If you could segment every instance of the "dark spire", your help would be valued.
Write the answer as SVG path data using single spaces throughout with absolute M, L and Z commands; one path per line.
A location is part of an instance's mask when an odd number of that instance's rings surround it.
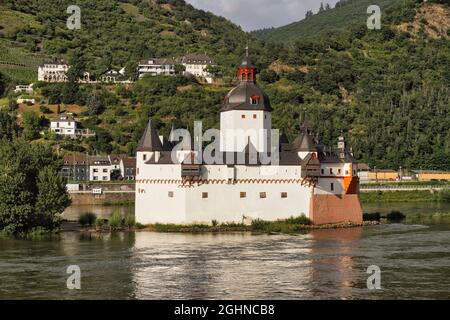
M 313 152 L 317 151 L 317 147 L 315 141 L 314 143 L 314 138 L 311 127 L 308 121 L 307 116 L 305 111 L 304 121 L 300 128 L 300 133 L 296 139 L 294 141 L 292 145 L 293 149 L 294 150 L 298 152 L 303 152 L 308 151 Z
M 151 119 L 150 118 L 147 126 L 139 142 L 139 144 L 137 150 L 139 152 L 147 151 L 148 152 L 159 151 L 163 151 L 163 147 L 160 140 L 158 135 L 152 123 Z

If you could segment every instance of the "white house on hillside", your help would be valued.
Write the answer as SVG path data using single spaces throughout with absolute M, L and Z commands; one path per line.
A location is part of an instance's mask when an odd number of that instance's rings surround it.
M 38 68 L 38 81 L 51 82 L 67 82 L 67 72 L 70 66 L 63 60 L 54 59 L 56 60 L 47 60 L 42 63 Z
M 213 83 L 213 76 L 205 70 L 210 65 L 216 65 L 214 61 L 210 57 L 205 54 L 188 54 L 183 57 L 181 61 L 182 65 L 185 66 L 185 73 L 193 75 L 197 77 L 205 79 L 209 83 Z
M 24 92 L 30 94 L 34 92 L 33 88 L 33 84 L 28 84 L 30 85 L 17 85 L 15 88 L 14 92 L 17 93 Z
M 110 83 L 114 83 L 118 82 L 120 78 L 124 76 L 125 72 L 125 68 L 120 69 L 122 70 L 110 69 L 105 72 L 100 76 L 100 80 L 101 82 Z
M 55 119 L 51 120 L 50 126 L 50 130 L 55 133 L 61 135 L 68 135 L 72 136 L 76 134 L 77 126 L 76 122 L 72 115 L 64 114 L 59 114 Z
M 111 181 L 111 173 L 113 169 L 113 164 L 112 166 L 111 160 L 109 156 L 90 156 L 89 159 L 89 181 Z
M 162 75 L 175 75 L 175 69 L 176 63 L 175 59 L 157 58 L 150 58 L 152 59 L 141 60 L 138 66 L 138 72 L 139 78 L 144 77 L 147 73 L 153 76 Z
M 47 60 L 42 63 L 38 68 L 38 81 L 51 82 L 67 82 L 68 80 L 67 73 L 70 67 L 64 60 L 54 59 L 56 60 Z M 90 75 L 88 72 L 84 72 L 83 77 L 78 80 L 81 82 L 86 83 L 90 83 Z

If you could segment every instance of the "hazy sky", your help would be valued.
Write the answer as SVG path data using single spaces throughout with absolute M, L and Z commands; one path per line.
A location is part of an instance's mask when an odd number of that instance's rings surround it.
M 302 20 L 305 16 L 306 11 L 312 9 L 315 13 L 320 6 L 321 0 L 185 0 L 197 8 L 202 9 L 227 18 L 242 27 L 245 31 L 249 31 L 269 27 L 276 27 L 288 24 L 292 22 Z M 329 3 L 333 7 L 338 0 L 323 0 L 324 3 Z

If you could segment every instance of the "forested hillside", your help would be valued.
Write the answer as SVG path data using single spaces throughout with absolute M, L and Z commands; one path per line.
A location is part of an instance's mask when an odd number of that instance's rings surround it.
M 289 42 L 294 41 L 300 38 L 310 38 L 318 36 L 322 33 L 345 28 L 355 24 L 360 24 L 366 21 L 368 16 L 367 9 L 370 5 L 379 5 L 382 11 L 387 11 L 400 3 L 404 2 L 404 0 L 341 0 L 335 5 L 335 9 L 323 4 L 320 10 L 314 14 L 310 10 L 304 20 L 292 23 L 288 25 L 277 28 L 266 29 L 254 31 L 253 34 L 259 38 L 267 41 L 278 42 Z
M 364 21 L 316 36 L 285 43 L 250 40 L 250 52 L 259 70 L 258 84 L 269 94 L 272 102 L 274 125 L 294 139 L 306 110 L 315 131 L 323 142 L 334 145 L 339 134 L 343 130 L 358 159 L 380 168 L 450 169 L 450 12 L 449 5 L 429 1 L 425 4 L 415 0 L 403 0 L 383 15 L 382 30 L 368 30 Z M 98 9 L 101 19 L 91 19 L 91 28 L 78 33 L 63 29 L 66 13 L 45 13 L 46 1 L 6 1 L 10 10 L 19 10 L 28 18 L 13 20 L 22 27 L 9 26 L 0 30 L 9 44 L 9 56 L 17 58 L 28 55 L 74 56 L 74 62 L 100 71 L 108 65 L 120 66 L 146 55 L 176 55 L 188 51 L 206 51 L 222 65 L 225 74 L 232 75 L 244 51 L 247 35 L 226 20 L 193 9 L 181 1 L 141 1 L 122 3 L 116 1 L 79 1 Z M 15 115 L 28 139 L 56 145 L 67 151 L 98 153 L 133 153 L 148 117 L 152 117 L 161 134 L 168 134 L 171 126 L 192 128 L 193 120 L 204 120 L 204 128 L 218 127 L 220 105 L 231 84 L 202 85 L 192 78 L 179 76 L 145 78 L 129 86 L 42 84 L 36 86 L 37 103 L 31 106 L 10 104 L 1 110 Z M 74 112 L 86 128 L 96 131 L 97 136 L 78 143 L 49 135 L 39 138 L 39 133 L 58 110 L 58 103 L 60 111 Z M 12 83 L 10 74 L 0 69 L 0 91 Z M 180 33 L 185 26 L 184 20 L 192 27 L 188 33 Z M 56 1 L 63 8 L 69 1 Z M 113 28 L 112 24 L 121 26 L 123 18 L 123 28 Z M 24 65 L 33 59 L 24 59 Z
M 384 16 L 382 30 L 369 31 L 364 22 L 339 31 L 329 32 L 313 39 L 303 39 L 286 45 L 266 43 L 267 48 L 272 48 L 274 62 L 262 74 L 266 89 L 276 105 L 275 119 L 279 128 L 294 128 L 304 108 L 313 117 L 316 130 L 325 141 L 331 143 L 342 129 L 348 133 L 358 159 L 373 165 L 395 169 L 399 166 L 419 168 L 424 167 L 431 169 L 450 168 L 450 43 L 449 39 L 450 13 L 448 5 L 432 3 L 423 4 L 417 1 L 405 1 L 399 8 Z M 288 130 L 291 138 L 295 132 Z
M 86 62 L 86 67 L 94 76 L 103 72 L 112 66 L 119 67 L 128 66 L 131 71 L 142 57 L 173 57 L 196 52 L 210 54 L 226 68 L 232 64 L 245 47 L 247 36 L 240 28 L 225 19 L 194 8 L 181 0 L 74 0 L 2 0 L 0 4 L 0 62 L 7 62 L 25 64 L 21 67 L 27 71 L 36 69 L 43 56 L 65 57 L 69 58 L 74 51 L 81 51 Z M 81 30 L 69 30 L 65 24 L 70 15 L 66 11 L 69 5 L 78 5 L 81 10 Z M 2 64 L 0 70 L 20 80 L 31 80 L 28 75 L 20 74 L 21 66 L 14 68 Z

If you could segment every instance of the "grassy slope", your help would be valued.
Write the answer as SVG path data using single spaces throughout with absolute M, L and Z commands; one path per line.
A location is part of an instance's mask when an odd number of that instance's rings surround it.
M 34 19 L 32 15 L 10 10 L 3 6 L 0 6 L 0 72 L 21 83 L 30 83 L 37 80 L 37 67 L 43 58 L 42 55 L 29 52 L 26 50 L 23 43 L 18 42 L 7 39 L 8 36 L 18 30 L 24 30 L 32 28 L 36 29 L 40 28 L 40 23 Z
M 337 8 L 320 13 L 308 18 L 282 27 L 261 32 L 260 35 L 261 39 L 277 42 L 287 42 L 296 40 L 302 37 L 314 37 L 320 33 L 336 29 L 342 29 L 354 23 L 360 23 L 366 20 L 369 16 L 366 12 L 369 5 L 379 5 L 382 9 L 402 1 L 403 0 L 351 0 L 349 3 Z

